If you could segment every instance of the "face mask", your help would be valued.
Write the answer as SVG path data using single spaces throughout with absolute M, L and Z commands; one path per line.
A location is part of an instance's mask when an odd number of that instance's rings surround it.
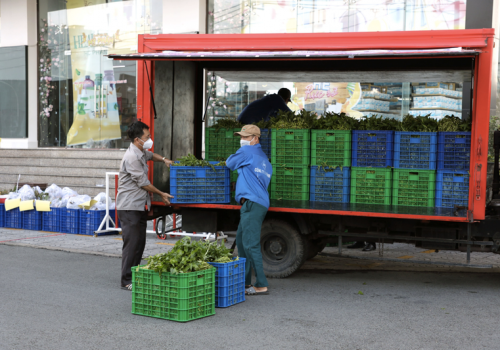
M 252 140 L 248 141 L 249 140 L 240 140 L 240 145 L 241 147 L 246 146 L 250 146 L 252 141 L 255 139 L 253 137 Z
M 144 149 L 148 150 L 152 148 L 153 144 L 153 140 L 150 138 L 145 142 L 141 140 L 143 143 L 143 149 Z

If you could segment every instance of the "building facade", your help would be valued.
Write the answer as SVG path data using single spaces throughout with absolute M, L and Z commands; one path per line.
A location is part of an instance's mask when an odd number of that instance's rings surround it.
M 0 189 L 11 187 L 20 175 L 27 182 L 53 182 L 82 189 L 90 194 L 100 191 L 104 183 L 103 170 L 117 170 L 119 160 L 130 142 L 127 136 L 128 125 L 136 119 L 138 108 L 136 94 L 137 63 L 132 61 L 114 61 L 107 58 L 108 54 L 137 52 L 138 34 L 195 33 L 280 33 L 426 30 L 498 27 L 499 0 L 236 0 L 40 0 L 0 0 Z M 234 86 L 227 82 L 219 83 L 214 76 L 207 83 L 207 90 L 215 100 L 238 88 L 249 102 L 262 92 L 250 82 L 241 82 Z M 495 69 L 492 93 L 492 115 L 496 114 L 496 105 L 499 98 L 498 69 Z M 220 106 L 213 105 L 211 117 L 217 117 L 218 109 L 227 114 L 227 107 L 222 102 Z M 266 91 L 281 87 L 269 81 Z M 296 86 L 297 91 L 307 92 L 307 86 Z M 307 103 L 296 100 L 299 107 L 304 109 Z M 463 82 L 464 93 L 470 86 Z M 248 101 L 240 101 L 240 109 Z

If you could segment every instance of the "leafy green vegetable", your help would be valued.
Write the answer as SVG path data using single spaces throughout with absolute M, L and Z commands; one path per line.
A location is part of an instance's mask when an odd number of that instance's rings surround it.
M 221 119 L 217 119 L 217 120 L 211 128 L 214 128 L 217 132 L 221 129 L 225 129 L 242 128 L 244 124 L 242 124 L 235 119 L 231 118 L 219 118 Z
M 177 162 L 173 163 L 172 166 L 193 166 L 206 167 L 210 167 L 215 170 L 214 167 L 217 166 L 226 166 L 226 162 L 224 161 L 220 161 L 219 163 L 215 164 L 211 164 L 209 161 L 197 159 L 194 155 L 190 154 L 188 154 L 188 155 L 184 157 L 178 158 Z
M 315 119 L 313 125 L 313 129 L 336 130 L 354 130 L 358 129 L 359 123 L 357 119 L 351 117 L 344 113 L 339 114 L 327 112 L 322 118 Z
M 390 118 L 386 118 L 375 116 L 365 117 L 359 121 L 359 130 L 397 130 L 398 126 L 401 123 L 395 119 Z
M 161 276 L 161 273 L 168 272 L 175 274 L 205 270 L 213 267 L 207 263 L 212 262 L 223 263 L 233 261 L 231 251 L 226 248 L 224 244 L 218 245 L 217 242 L 197 241 L 192 241 L 190 237 L 184 237 L 179 240 L 169 252 L 159 254 L 146 258 L 147 264 L 144 268 L 158 272 Z
M 430 115 L 424 116 L 414 116 L 409 114 L 404 117 L 402 122 L 398 123 L 398 127 L 394 130 L 399 131 L 404 131 L 425 132 L 438 132 L 438 123 L 436 119 L 430 117 Z
M 280 111 L 276 117 L 271 118 L 269 126 L 270 128 L 281 129 L 312 129 L 314 122 L 318 117 L 317 113 L 301 110 L 299 114 L 295 114 L 293 111 L 285 112 Z
M 460 118 L 456 117 L 452 115 L 452 116 L 447 115 L 447 116 L 438 121 L 438 131 L 447 132 L 457 132 L 461 131 L 464 132 L 471 131 L 471 124 L 470 119 L 468 120 L 463 120 Z
M 260 128 L 261 130 L 264 129 L 269 129 L 271 126 L 271 121 L 268 121 L 262 120 L 260 121 L 252 124 Z

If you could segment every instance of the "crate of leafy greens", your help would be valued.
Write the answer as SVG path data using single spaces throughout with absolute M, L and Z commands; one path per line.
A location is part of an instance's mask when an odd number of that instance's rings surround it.
M 275 165 L 273 168 L 273 173 L 270 184 L 270 199 L 281 200 L 294 200 L 305 201 L 309 200 L 310 170 L 308 166 L 291 166 Z
M 469 170 L 470 166 L 471 131 L 471 125 L 470 120 L 463 120 L 457 117 L 451 116 L 446 116 L 438 122 L 439 133 L 438 131 L 438 149 L 437 166 L 438 170 L 447 170 L 451 171 L 464 170 Z
M 453 208 L 457 206 L 468 207 L 469 191 L 469 182 L 470 176 L 468 171 L 458 170 L 459 171 L 447 170 L 437 170 L 436 189 L 436 197 L 435 206 L 443 208 Z
M 438 124 L 437 120 L 428 116 L 418 116 L 406 115 L 398 126 L 398 131 L 395 132 L 394 147 L 394 168 L 405 169 L 411 169 L 436 170 L 437 145 L 437 134 Z
M 310 129 L 314 122 L 315 114 L 305 111 L 301 111 L 299 115 L 292 112 L 280 112 L 276 117 L 272 118 L 270 122 L 272 142 L 271 143 L 271 162 L 273 165 L 300 166 L 309 166 L 310 162 L 310 153 L 311 149 L 310 140 Z
M 227 307 L 245 301 L 245 268 L 246 258 L 233 258 L 231 251 L 223 244 L 217 244 L 217 242 L 207 243 L 208 249 L 205 258 L 208 263 L 216 268 L 215 279 L 215 307 Z
M 199 160 L 191 154 L 181 158 L 170 167 L 170 194 L 175 197 L 171 199 L 171 203 L 230 203 L 230 171 L 225 165 L 224 161 L 220 162 Z
M 349 203 L 350 199 L 349 197 L 350 191 L 350 167 L 339 167 L 335 168 L 318 166 L 311 166 L 310 187 L 310 201 L 337 203 Z
M 318 165 L 327 164 L 331 166 L 338 166 L 347 167 L 351 166 L 351 130 L 356 130 L 358 126 L 359 122 L 355 119 L 348 116 L 344 113 L 339 114 L 333 113 L 326 113 L 323 117 L 315 120 L 311 134 L 311 165 Z
M 391 119 L 386 119 L 376 116 L 364 117 L 359 123 L 359 130 L 352 130 L 352 161 L 351 163 L 353 167 L 387 167 L 393 165 L 393 147 L 394 131 L 397 127 L 398 121 Z
M 390 205 L 391 201 L 392 173 L 392 168 L 351 167 L 351 181 L 350 202 L 354 204 L 358 203 L 363 204 Z
M 132 313 L 134 314 L 181 322 L 185 322 L 213 315 L 215 314 L 215 273 L 216 269 L 204 260 L 208 249 L 208 242 L 202 241 L 193 241 L 187 236 L 178 241 L 170 251 L 146 258 L 147 264 L 142 266 L 132 267 Z
M 234 119 L 228 118 L 218 119 L 213 126 L 205 129 L 205 159 L 212 161 L 221 161 L 227 159 L 230 155 L 235 153 L 240 147 L 240 138 L 234 136 L 234 133 L 241 131 L 242 125 Z
M 436 171 L 434 170 L 406 169 L 393 169 L 392 205 L 426 207 L 434 207 L 435 191 Z

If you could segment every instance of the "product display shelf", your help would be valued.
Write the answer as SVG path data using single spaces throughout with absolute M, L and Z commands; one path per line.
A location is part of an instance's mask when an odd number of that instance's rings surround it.
M 392 199 L 392 205 L 403 206 L 434 207 L 435 198 L 436 170 L 405 169 L 394 169 L 393 172 Z
M 240 147 L 240 138 L 234 136 L 234 133 L 242 130 L 238 128 L 226 129 L 205 128 L 205 159 L 212 161 L 219 161 L 226 160 L 230 155 L 235 153 Z
M 245 301 L 245 268 L 246 258 L 240 258 L 228 263 L 208 263 L 216 268 L 215 277 L 215 306 L 220 308 L 224 307 L 228 307 L 241 302 Z
M 14 208 L 16 209 L 12 209 L 5 212 L 5 218 L 4 227 L 9 228 L 21 229 L 23 225 L 23 212 L 20 211 L 19 208 Z
M 35 230 L 37 231 L 42 230 L 42 225 L 43 219 L 42 214 L 43 213 L 36 210 L 26 210 L 28 211 L 23 211 L 23 227 L 21 228 L 28 230 Z
M 394 131 L 383 131 L 361 130 L 352 130 L 352 167 L 384 167 L 393 166 L 393 147 Z
M 175 197 L 171 199 L 171 203 L 230 203 L 230 169 L 224 166 L 206 167 L 175 166 L 171 166 L 170 171 L 170 194 Z M 218 164 L 215 161 L 210 164 Z
M 412 93 L 411 96 L 414 97 L 428 97 L 437 96 L 449 98 L 453 99 L 462 100 L 462 97 L 453 96 L 442 94 L 420 94 Z
M 452 171 L 461 170 L 469 170 L 470 164 L 471 132 L 438 132 L 438 149 L 437 166 L 438 170 L 448 170 Z
M 294 200 L 305 201 L 309 200 L 309 191 L 310 171 L 309 166 L 290 166 L 274 165 L 273 163 L 273 174 L 271 178 L 270 189 L 271 187 L 270 195 L 270 199 L 283 200 Z
M 394 168 L 405 169 L 419 169 L 436 170 L 437 143 L 437 132 L 402 132 L 396 131 L 394 138 Z
M 271 129 L 272 140 L 271 149 L 271 160 L 272 164 L 280 164 L 288 166 L 309 166 L 311 153 L 311 132 L 309 129 L 305 130 L 301 129 Z
M 392 172 L 392 168 L 380 168 L 358 167 L 351 167 L 351 180 L 350 203 L 353 204 L 366 204 L 391 205 Z
M 455 206 L 468 207 L 469 191 L 469 182 L 470 176 L 468 171 L 438 170 L 437 169 L 436 188 L 436 195 L 435 206 L 443 208 L 455 208 Z
M 60 232 L 70 234 L 80 234 L 80 214 L 82 211 L 82 209 L 75 209 L 61 208 L 61 213 Z
M 54 232 L 60 232 L 61 228 L 61 212 L 64 208 L 49 208 L 52 210 L 47 212 L 42 212 L 42 229 L 43 231 Z
M 181 322 L 185 322 L 213 315 L 215 314 L 215 268 L 188 273 L 178 274 L 172 274 L 167 272 L 160 274 L 154 271 L 143 269 L 144 266 L 132 267 L 132 281 L 133 285 L 132 296 L 132 313 L 134 314 Z
M 311 130 L 311 165 L 322 165 L 326 164 L 330 166 L 340 166 L 347 167 L 351 166 L 351 130 Z
M 328 167 L 311 166 L 310 181 L 310 201 L 337 203 L 350 203 L 350 167 L 337 168 L 333 169 Z

